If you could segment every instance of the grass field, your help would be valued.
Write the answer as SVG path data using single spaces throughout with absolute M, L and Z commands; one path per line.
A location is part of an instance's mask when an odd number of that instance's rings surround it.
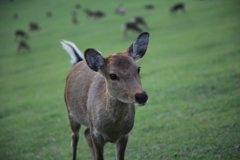
M 87 48 L 94 48 L 102 52 L 104 56 L 124 50 L 137 38 L 138 33 L 129 32 L 128 36 L 124 38 L 121 25 L 129 20 L 134 16 L 143 16 L 150 27 L 142 29 L 150 33 L 150 41 L 146 55 L 139 63 L 141 67 L 142 84 L 151 99 L 145 107 L 137 107 L 137 111 L 134 128 L 131 132 L 125 158 L 129 160 L 201 160 L 240 160 L 240 19 L 239 0 L 183 0 L 186 5 L 186 14 L 180 12 L 175 15 L 171 15 L 168 10 L 178 0 L 152 1 L 140 0 L 136 1 L 132 0 L 113 1 L 109 0 L 60 0 L 56 1 L 40 0 L 17 0 L 13 1 L 3 0 L 0 3 L 0 102 L 0 160 L 32 160 L 36 159 L 51 160 L 62 160 L 71 159 L 72 151 L 70 146 L 71 132 L 67 117 L 63 94 L 66 76 L 71 67 L 69 55 L 62 48 L 59 42 L 63 39 L 73 41 L 82 52 Z M 24 29 L 31 37 L 26 41 L 31 47 L 31 52 L 23 50 L 17 54 L 17 41 L 14 36 L 14 32 L 18 29 Z M 90 160 L 91 156 L 83 135 L 84 127 L 82 127 L 78 151 L 78 159 Z M 88 18 L 83 11 L 85 8 L 104 11 L 107 15 L 101 19 Z M 108 143 L 105 148 L 105 159 L 115 159 L 115 152 L 114 145 Z M 115 15 L 114 10 L 120 3 L 126 7 L 127 12 L 125 16 Z M 30 31 L 28 27 L 29 22 L 37 22 L 41 29 L 37 31 Z M 80 24 L 71 24 L 72 11 L 76 12 Z M 146 10 L 142 7 L 147 4 L 154 4 L 155 8 L 151 10 Z M 47 10 L 54 14 L 50 19 L 46 15 Z M 74 7 L 76 3 L 80 3 L 82 8 L 78 10 Z M 18 19 L 13 18 L 13 13 L 18 13 Z

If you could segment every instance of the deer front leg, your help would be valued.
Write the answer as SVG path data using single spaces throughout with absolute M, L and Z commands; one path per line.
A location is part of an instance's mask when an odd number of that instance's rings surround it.
M 128 135 L 125 135 L 121 137 L 121 139 L 120 137 L 116 143 L 116 150 L 117 160 L 124 160 L 125 150 L 127 145 L 128 139 Z
M 96 156 L 94 150 L 93 144 L 92 141 L 92 137 L 90 133 L 90 129 L 88 128 L 87 128 L 84 133 L 85 137 L 86 140 L 92 155 L 93 159 L 97 159 L 95 158 Z
M 104 146 L 106 142 L 104 140 L 101 135 L 97 134 L 91 134 L 92 136 L 92 142 L 94 150 L 95 156 L 95 160 L 104 160 L 103 156 L 104 150 Z

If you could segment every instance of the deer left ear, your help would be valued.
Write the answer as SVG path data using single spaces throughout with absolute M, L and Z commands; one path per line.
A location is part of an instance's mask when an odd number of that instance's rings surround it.
M 139 35 L 139 36 L 133 44 L 129 47 L 127 51 L 130 56 L 136 61 L 137 61 L 143 57 L 147 49 L 149 38 L 149 33 L 147 32 L 143 32 L 143 33 Z

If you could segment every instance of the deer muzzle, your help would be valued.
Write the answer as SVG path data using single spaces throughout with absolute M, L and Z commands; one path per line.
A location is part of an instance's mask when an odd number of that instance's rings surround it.
M 148 96 L 145 91 L 144 93 L 138 94 L 135 95 L 136 102 L 140 105 L 142 105 L 146 104 L 146 103 L 148 100 Z

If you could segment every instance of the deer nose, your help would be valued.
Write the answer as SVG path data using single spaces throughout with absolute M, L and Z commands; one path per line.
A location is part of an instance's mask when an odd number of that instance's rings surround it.
M 148 99 L 148 96 L 145 92 L 141 94 L 136 94 L 135 97 L 137 102 L 141 104 L 142 104 L 146 103 Z

